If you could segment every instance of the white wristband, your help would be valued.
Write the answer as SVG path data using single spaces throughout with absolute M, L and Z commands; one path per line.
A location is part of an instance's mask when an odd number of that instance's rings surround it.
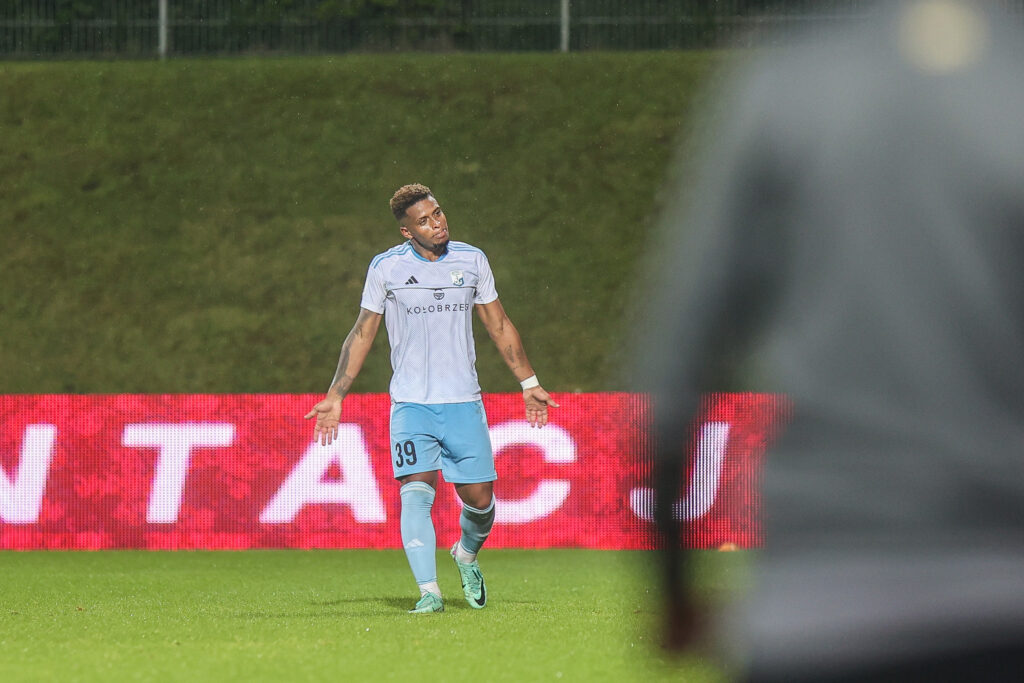
M 525 379 L 520 382 L 521 386 L 524 391 L 531 388 L 541 386 L 535 374 Z

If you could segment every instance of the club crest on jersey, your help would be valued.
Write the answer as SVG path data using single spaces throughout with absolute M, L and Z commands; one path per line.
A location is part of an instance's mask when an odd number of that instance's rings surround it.
M 462 270 L 455 270 L 450 272 L 450 274 L 453 285 L 458 286 L 464 286 L 464 274 Z

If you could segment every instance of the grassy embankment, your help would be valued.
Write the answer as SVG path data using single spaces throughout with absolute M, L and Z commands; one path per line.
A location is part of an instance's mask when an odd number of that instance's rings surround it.
M 474 243 L 489 254 L 501 296 L 547 389 L 562 391 L 622 389 L 617 360 L 636 270 L 679 126 L 719 57 L 701 52 L 569 55 L 350 56 L 317 58 L 0 64 L 0 393 L 320 392 L 334 373 L 341 342 L 355 317 L 368 259 L 401 240 L 386 204 L 396 186 L 416 180 L 431 185 L 446 209 L 455 238 Z M 485 392 L 518 389 L 480 328 L 478 366 Z M 384 392 L 390 372 L 385 339 L 380 339 L 355 390 Z

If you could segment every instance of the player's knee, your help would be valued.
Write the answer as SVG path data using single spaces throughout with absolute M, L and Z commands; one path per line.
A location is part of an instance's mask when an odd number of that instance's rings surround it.
M 474 509 L 482 511 L 492 508 L 494 500 L 492 496 L 481 496 L 468 501 L 463 501 L 465 506 L 468 506 Z
M 479 510 L 487 509 L 493 502 L 493 486 L 490 481 L 479 484 L 457 486 L 457 492 L 463 504 Z
M 414 482 L 422 482 L 426 484 L 436 491 L 438 484 L 438 471 L 428 471 L 426 472 L 416 473 L 402 476 L 397 478 L 397 480 L 401 486 Z
M 491 497 L 482 501 L 474 501 L 474 503 L 464 502 L 464 510 L 469 514 L 478 516 L 482 518 L 493 518 L 494 514 L 494 498 Z

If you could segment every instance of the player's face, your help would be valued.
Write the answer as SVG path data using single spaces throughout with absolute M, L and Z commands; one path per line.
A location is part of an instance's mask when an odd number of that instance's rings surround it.
M 407 238 L 412 240 L 425 250 L 437 254 L 442 254 L 446 249 L 449 239 L 447 219 L 437 201 L 432 196 L 424 199 L 409 207 L 406 212 L 406 217 L 401 224 L 401 232 Z

